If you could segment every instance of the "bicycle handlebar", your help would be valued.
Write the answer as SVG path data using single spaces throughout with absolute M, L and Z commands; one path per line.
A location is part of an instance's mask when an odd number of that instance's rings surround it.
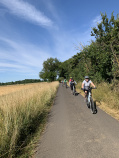
M 91 89 L 97 89 L 97 87 L 91 87 Z

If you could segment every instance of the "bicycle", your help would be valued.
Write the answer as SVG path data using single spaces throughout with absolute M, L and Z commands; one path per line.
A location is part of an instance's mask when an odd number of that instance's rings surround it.
M 62 80 L 62 86 L 63 88 L 63 84 L 64 84 Z
M 91 93 L 92 89 L 96 89 L 97 88 L 89 87 L 87 97 L 86 95 L 86 99 L 87 107 L 90 108 L 92 114 L 96 114 L 97 112 L 97 111 L 96 107 L 92 98 L 92 91 Z M 83 90 L 85 89 L 80 88 Z
M 67 82 L 65 82 L 65 86 L 67 89 Z
M 76 95 L 76 90 L 74 82 L 72 85 L 73 86 L 72 89 L 73 95 Z

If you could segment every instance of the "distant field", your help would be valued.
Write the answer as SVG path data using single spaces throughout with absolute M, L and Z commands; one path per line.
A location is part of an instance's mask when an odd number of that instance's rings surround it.
M 27 89 L 32 88 L 32 87 L 41 85 L 41 86 L 45 85 L 44 86 L 48 84 L 47 82 L 40 82 L 42 83 L 38 83 L 24 84 L 20 84 L 12 85 L 0 86 L 0 96 L 3 95 L 5 95 L 13 92 L 17 92 L 18 91 Z
M 49 110 L 55 96 L 59 83 L 60 82 L 55 82 L 49 83 L 44 82 L 40 83 L 36 83 L 23 85 L 16 85 L 4 86 L 0 87 L 0 157 L 7 158 L 17 157 L 19 152 L 23 151 L 32 137 L 33 133 L 37 130 L 38 127 L 43 126 L 43 121 L 47 114 Z M 27 152 L 24 153 L 28 153 L 28 150 Z

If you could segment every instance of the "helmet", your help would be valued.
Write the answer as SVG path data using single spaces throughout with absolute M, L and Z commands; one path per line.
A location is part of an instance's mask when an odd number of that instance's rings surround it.
M 89 79 L 89 76 L 85 76 L 85 79 Z

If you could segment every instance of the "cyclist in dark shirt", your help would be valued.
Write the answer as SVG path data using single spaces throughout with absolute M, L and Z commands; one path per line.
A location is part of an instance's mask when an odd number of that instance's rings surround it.
M 76 90 L 75 84 L 76 85 L 77 84 L 76 81 L 74 81 L 73 77 L 70 82 L 71 88 L 71 94 L 73 90 L 73 84 L 75 89 Z

